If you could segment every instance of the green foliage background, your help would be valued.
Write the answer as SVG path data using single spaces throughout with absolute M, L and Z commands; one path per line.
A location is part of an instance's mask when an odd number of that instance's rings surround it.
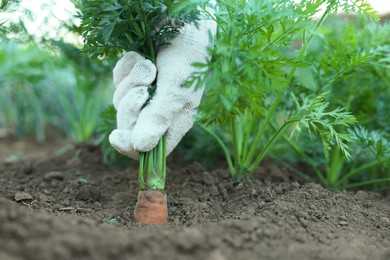
M 219 27 L 216 43 L 217 47 L 211 50 L 212 58 L 207 64 L 195 64 L 208 71 L 208 74 L 195 74 L 189 83 L 207 84 L 198 119 L 199 125 L 185 137 L 178 149 L 189 161 L 200 161 L 211 166 L 224 155 L 214 137 L 226 145 L 225 155 L 232 156 L 238 148 L 234 143 L 256 143 L 255 155 L 263 153 L 299 173 L 296 162 L 304 162 L 323 185 L 333 189 L 355 188 L 365 185 L 372 189 L 389 189 L 390 168 L 390 119 L 388 115 L 390 99 L 390 22 L 378 23 L 365 1 L 310 0 L 295 4 L 291 1 L 253 0 L 249 1 L 238 0 L 234 1 L 219 1 L 219 8 L 215 14 Z M 96 44 L 95 55 L 88 57 L 80 39 L 83 31 L 75 21 L 81 16 L 75 12 L 74 20 L 65 22 L 63 29 L 79 41 L 70 42 L 63 34 L 54 39 L 47 36 L 37 38 L 28 32 L 23 21 L 8 23 L 2 20 L 0 28 L 0 129 L 6 129 L 16 138 L 33 135 L 36 139 L 44 141 L 49 132 L 61 137 L 67 137 L 79 143 L 90 142 L 100 143 L 103 148 L 105 161 L 111 162 L 125 159 L 109 147 L 107 136 L 115 126 L 115 112 L 110 105 L 113 88 L 111 81 L 111 71 L 120 54 L 119 49 L 145 45 L 145 39 L 125 46 L 117 45 L 130 38 L 123 33 L 130 25 L 130 21 L 120 20 L 120 12 L 136 13 L 123 1 L 73 1 L 79 9 L 89 2 L 92 14 L 103 3 L 108 11 L 115 11 L 117 16 L 102 16 L 119 31 L 105 31 L 101 34 L 85 34 L 85 39 Z M 318 8 L 321 4 L 328 4 L 330 13 L 335 13 L 336 9 L 359 14 L 359 17 L 330 15 L 316 28 Z M 244 125 L 249 122 L 251 126 L 244 139 L 237 138 L 238 127 L 232 132 L 232 125 Z M 10 11 L 17 9 L 19 1 L 3 1 L 0 8 Z M 347 145 L 336 149 L 337 139 L 328 138 L 332 133 L 327 126 L 333 126 L 337 133 L 333 135 Z M 200 4 L 205 12 L 206 1 L 187 1 L 194 6 Z M 111 36 L 120 34 L 122 38 L 115 42 Z M 248 173 L 248 166 L 239 169 L 244 175 Z M 317 132 L 312 124 L 315 120 L 321 132 Z M 287 121 L 295 118 L 294 124 L 284 125 Z M 355 127 L 349 127 L 354 121 L 350 115 L 356 117 Z M 26 10 L 26 18 L 35 16 Z M 128 31 L 136 38 L 138 31 Z M 167 26 L 168 30 L 175 30 L 175 26 Z M 300 52 L 309 40 L 308 48 Z M 160 11 L 157 2 L 157 7 L 150 12 Z M 263 135 L 255 138 L 260 129 Z M 90 21 L 89 26 L 100 26 Z M 169 39 L 161 39 L 162 45 Z M 106 46 L 111 43 L 110 52 Z M 142 18 L 136 17 L 141 24 Z M 342 124 L 348 118 L 348 124 Z M 99 59 L 103 55 L 107 58 Z

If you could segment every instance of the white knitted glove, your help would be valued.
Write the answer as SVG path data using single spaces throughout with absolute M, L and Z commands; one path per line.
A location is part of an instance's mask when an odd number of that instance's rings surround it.
M 216 32 L 216 25 L 214 21 L 203 20 L 198 22 L 198 27 L 192 24 L 187 24 L 181 29 L 179 34 L 167 45 L 160 48 L 157 57 L 157 68 L 158 72 L 157 83 L 157 89 L 152 99 L 147 105 L 143 107 L 148 95 L 147 87 L 155 80 L 156 69 L 152 62 L 133 52 L 127 53 L 116 65 L 113 72 L 114 82 L 116 89 L 113 102 L 117 112 L 117 122 L 118 128 L 111 133 L 109 137 L 110 142 L 119 152 L 137 160 L 139 151 L 146 152 L 154 148 L 163 134 L 166 133 L 166 141 L 167 155 L 169 154 L 193 125 L 195 115 L 203 93 L 203 89 L 194 90 L 194 86 L 187 88 L 181 88 L 182 83 L 197 69 L 191 65 L 196 62 L 205 62 L 209 58 L 207 48 L 211 46 L 210 32 L 214 36 Z

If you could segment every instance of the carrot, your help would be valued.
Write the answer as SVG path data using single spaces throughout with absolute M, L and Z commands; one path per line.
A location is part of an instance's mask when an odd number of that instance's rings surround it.
M 138 194 L 138 198 L 135 209 L 134 214 L 135 219 L 140 223 L 152 226 L 157 225 L 162 225 L 167 223 L 168 212 L 167 203 L 167 198 L 166 193 L 162 190 L 141 190 Z
M 144 152 L 140 153 L 139 184 L 140 189 L 134 215 L 136 220 L 140 223 L 150 225 L 159 225 L 166 224 L 168 215 L 167 204 L 167 197 L 164 191 L 165 187 L 166 171 L 166 138 L 164 134 L 155 148 L 148 152 Z

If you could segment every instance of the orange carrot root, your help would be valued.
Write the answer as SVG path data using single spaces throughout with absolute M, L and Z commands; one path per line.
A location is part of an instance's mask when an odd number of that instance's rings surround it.
M 167 223 L 168 212 L 167 205 L 167 197 L 165 192 L 161 190 L 142 190 L 144 191 L 139 191 L 138 196 L 138 200 L 135 209 L 134 216 L 137 221 L 142 224 L 151 225 L 149 226 L 158 225 L 162 225 Z

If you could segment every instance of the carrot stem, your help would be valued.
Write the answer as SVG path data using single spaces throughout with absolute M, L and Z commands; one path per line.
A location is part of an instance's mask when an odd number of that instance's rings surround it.
M 148 152 L 141 152 L 140 155 L 139 183 L 140 190 L 165 190 L 166 168 L 166 137 L 164 134 L 155 148 Z

